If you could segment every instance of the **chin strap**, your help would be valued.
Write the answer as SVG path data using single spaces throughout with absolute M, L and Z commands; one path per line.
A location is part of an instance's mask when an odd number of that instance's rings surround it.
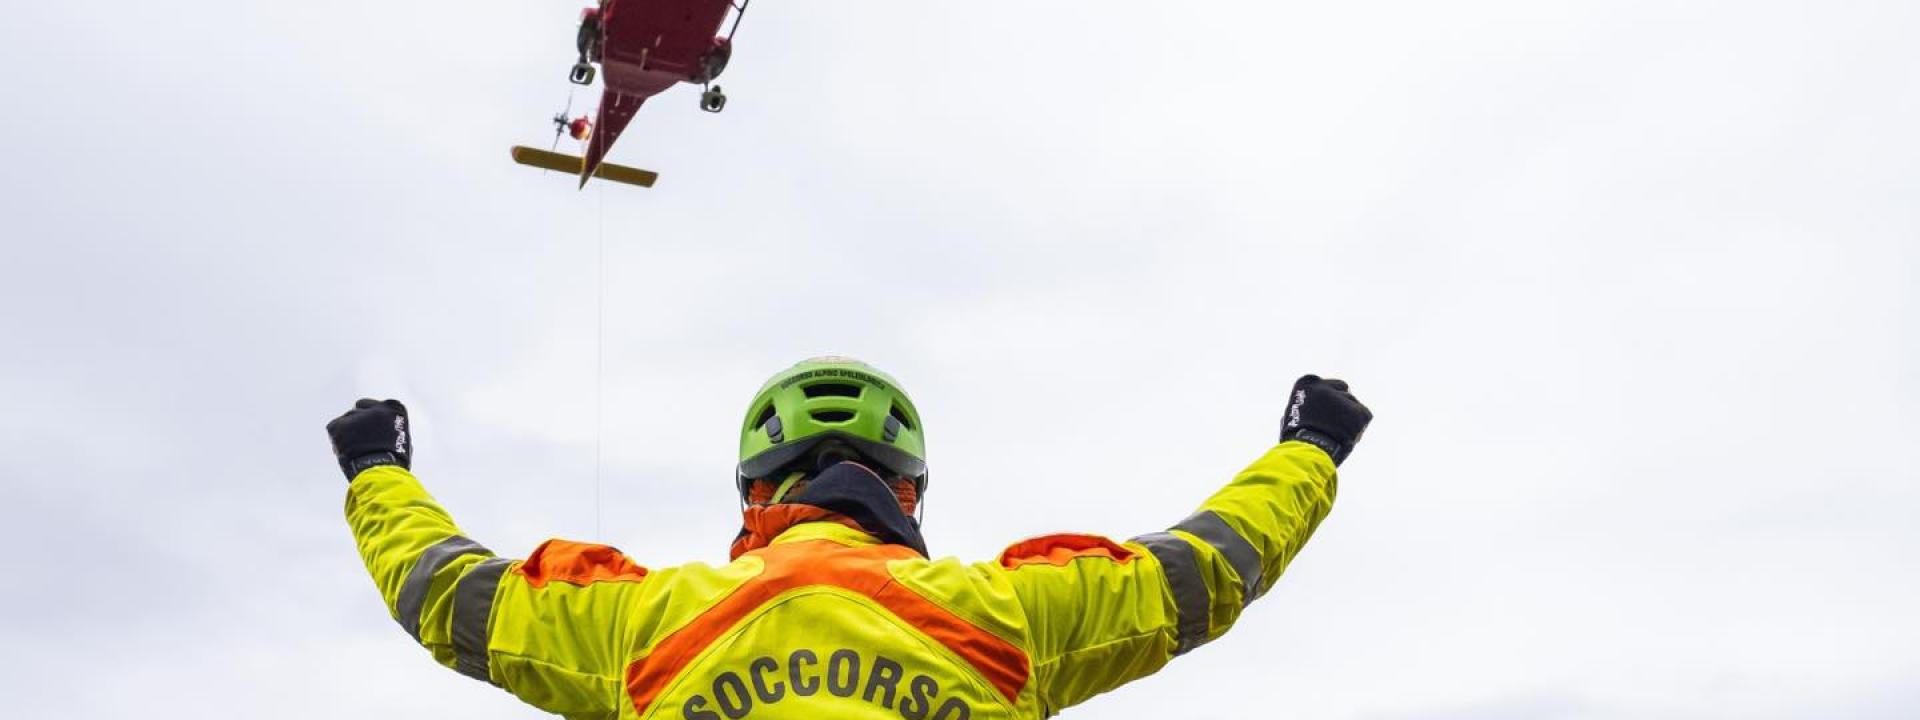
M 782 503 L 788 493 L 798 481 L 806 477 L 807 473 L 796 471 L 789 474 L 785 480 L 776 488 L 770 500 L 770 504 L 777 504 Z

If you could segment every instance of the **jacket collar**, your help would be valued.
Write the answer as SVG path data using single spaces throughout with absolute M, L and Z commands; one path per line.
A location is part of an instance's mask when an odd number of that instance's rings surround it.
M 799 526 L 815 523 L 835 523 L 857 531 L 877 543 L 903 545 L 924 557 L 928 554 L 916 521 L 901 510 L 898 500 L 880 477 L 867 468 L 854 462 L 844 462 L 830 467 L 811 480 L 800 493 L 779 504 L 750 507 L 743 512 L 743 527 L 733 544 L 731 554 L 733 558 L 768 545 Z M 802 529 L 793 534 L 813 534 L 812 529 Z

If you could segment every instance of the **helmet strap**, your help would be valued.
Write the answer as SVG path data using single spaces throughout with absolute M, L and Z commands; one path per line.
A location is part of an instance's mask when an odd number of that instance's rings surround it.
M 782 502 L 787 494 L 798 481 L 806 477 L 807 473 L 796 471 L 788 474 L 787 478 L 777 487 L 768 504 L 778 504 Z

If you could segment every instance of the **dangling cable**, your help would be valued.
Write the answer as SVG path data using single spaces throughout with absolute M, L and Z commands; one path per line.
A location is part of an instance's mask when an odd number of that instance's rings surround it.
M 594 471 L 594 541 L 603 541 L 602 530 L 602 464 L 603 408 L 604 332 L 604 196 L 605 184 L 601 183 L 596 191 L 598 202 L 598 224 L 595 249 L 596 289 L 596 329 L 595 356 L 596 363 L 594 399 L 595 416 Z

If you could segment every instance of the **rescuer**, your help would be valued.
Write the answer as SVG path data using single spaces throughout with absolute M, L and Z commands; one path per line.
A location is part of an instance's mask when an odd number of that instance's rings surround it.
M 1306 375 L 1294 383 L 1277 443 L 1176 525 L 1122 542 L 1083 533 L 1050 535 L 1017 542 L 991 561 L 971 563 L 929 557 L 916 512 L 929 484 L 920 415 L 896 381 L 870 366 L 843 358 L 815 358 L 773 376 L 752 400 L 743 423 L 735 482 L 744 510 L 728 564 L 645 568 L 612 547 L 552 539 L 519 560 L 503 559 L 467 537 L 410 472 L 413 452 L 406 409 L 398 400 L 364 400 L 327 426 L 339 464 L 349 481 L 346 511 L 358 548 L 395 620 L 441 664 L 509 691 L 538 708 L 573 718 L 992 720 L 1042 718 L 1155 671 L 1171 660 L 1220 636 L 1274 583 L 1331 508 L 1339 465 L 1373 417 L 1341 381 Z

